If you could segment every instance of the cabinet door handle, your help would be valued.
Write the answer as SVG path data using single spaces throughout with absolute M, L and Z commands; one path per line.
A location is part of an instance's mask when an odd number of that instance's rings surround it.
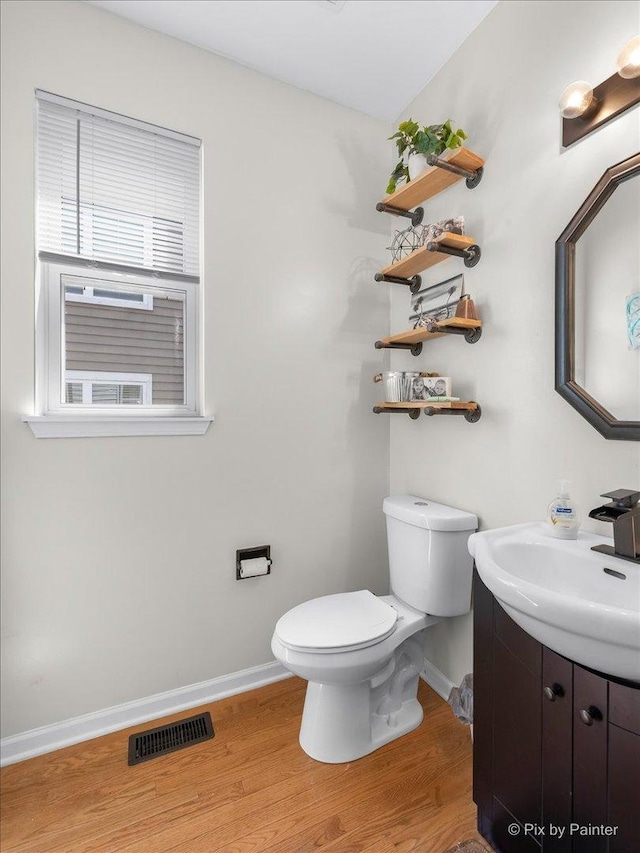
M 544 696 L 550 701 L 553 702 L 558 698 L 564 697 L 565 693 L 564 689 L 559 683 L 555 683 L 550 686 L 545 686 L 543 689 Z
M 591 705 L 588 709 L 584 709 L 580 710 L 579 715 L 581 720 L 585 725 L 590 726 L 594 724 L 594 722 L 603 720 L 603 716 L 600 710 L 595 706 Z

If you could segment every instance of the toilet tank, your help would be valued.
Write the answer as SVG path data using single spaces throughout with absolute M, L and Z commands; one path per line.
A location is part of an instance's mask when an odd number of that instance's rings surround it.
M 467 548 L 468 537 L 478 528 L 477 516 L 470 513 L 415 496 L 405 495 L 385 498 L 383 508 L 386 517 L 391 592 L 407 604 L 424 613 L 445 617 L 461 615 L 470 610 L 473 562 Z

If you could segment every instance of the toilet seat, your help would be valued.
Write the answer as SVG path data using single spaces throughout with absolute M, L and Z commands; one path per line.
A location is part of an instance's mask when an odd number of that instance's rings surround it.
M 312 653 L 335 653 L 360 649 L 379 643 L 394 632 L 398 616 L 397 611 L 367 590 L 325 596 L 302 603 L 282 616 L 276 624 L 275 633 L 282 645 L 291 650 Z

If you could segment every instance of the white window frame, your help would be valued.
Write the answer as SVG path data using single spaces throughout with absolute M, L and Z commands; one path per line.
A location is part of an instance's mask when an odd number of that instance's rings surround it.
M 94 407 L 101 404 L 92 403 L 92 389 L 94 385 L 106 384 L 111 385 L 140 385 L 142 392 L 142 404 L 130 404 L 126 406 L 136 410 L 142 405 L 152 405 L 152 383 L 153 375 L 149 373 L 132 373 L 70 370 L 66 370 L 64 377 L 65 386 L 72 383 L 82 385 L 83 403 Z M 82 404 L 70 404 L 77 408 Z
M 38 438 L 132 435 L 185 435 L 204 434 L 213 418 L 202 416 L 199 409 L 200 390 L 198 337 L 200 332 L 199 317 L 199 284 L 187 278 L 153 272 L 123 272 L 121 267 L 110 268 L 107 263 L 48 260 L 38 260 L 36 299 L 36 413 L 22 417 Z M 65 300 L 63 276 L 81 277 L 85 281 L 95 280 L 95 287 L 102 288 L 107 284 L 147 293 L 151 287 L 166 293 L 184 294 L 184 335 L 183 339 L 185 404 L 181 405 L 145 404 L 133 406 L 115 405 L 74 404 L 65 402 L 64 337 L 64 310 Z
M 153 296 L 145 292 L 141 302 L 135 302 L 130 300 L 113 297 L 95 296 L 93 286 L 83 286 L 83 294 L 69 293 L 65 293 L 65 300 L 70 301 L 115 307 L 120 307 L 129 309 L 153 311 Z M 95 288 L 99 290 L 108 288 Z

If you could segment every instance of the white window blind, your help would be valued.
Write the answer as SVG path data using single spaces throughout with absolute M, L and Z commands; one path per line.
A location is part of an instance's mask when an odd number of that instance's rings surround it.
M 200 157 L 199 140 L 39 92 L 37 102 L 37 250 L 179 274 L 198 275 Z

